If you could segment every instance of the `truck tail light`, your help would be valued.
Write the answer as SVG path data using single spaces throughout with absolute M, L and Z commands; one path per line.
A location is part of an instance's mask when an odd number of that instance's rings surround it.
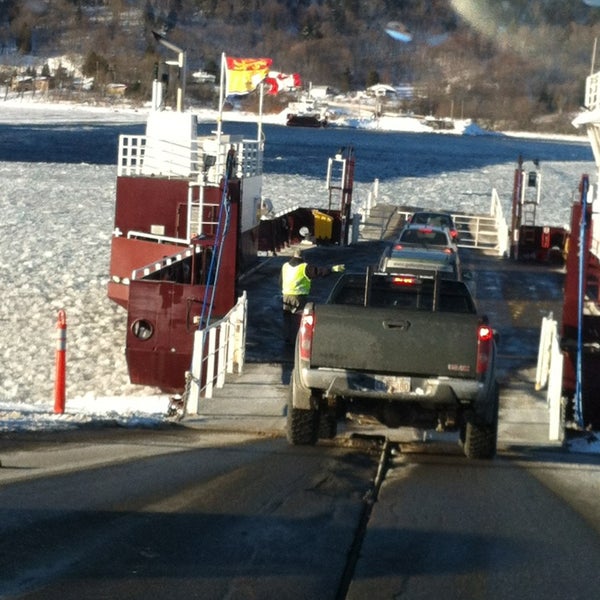
M 477 349 L 477 359 L 476 370 L 478 375 L 483 375 L 487 370 L 492 349 L 492 345 L 494 336 L 492 328 L 484 323 L 478 326 L 477 338 L 478 342 Z
M 299 355 L 301 360 L 310 360 L 315 320 L 315 316 L 311 309 L 305 308 L 301 321 L 299 332 Z
M 397 286 L 415 286 L 417 282 L 417 277 L 410 275 L 398 275 L 391 278 L 392 285 Z

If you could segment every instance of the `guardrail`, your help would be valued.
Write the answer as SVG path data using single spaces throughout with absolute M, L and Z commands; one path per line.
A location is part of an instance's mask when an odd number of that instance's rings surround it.
M 379 189 L 379 180 L 375 179 L 372 186 L 371 190 L 369 192 L 366 200 L 363 204 L 360 212 L 364 219 L 369 219 L 372 208 L 378 203 Z
M 174 267 L 179 263 L 193 255 L 194 253 L 199 254 L 202 250 L 201 246 L 188 247 L 176 254 L 170 256 L 166 256 L 159 260 L 133 270 L 131 274 L 131 280 L 141 279 L 142 278 L 162 270 L 167 267 Z M 178 242 L 182 240 L 174 240 Z
M 562 392 L 563 358 L 558 341 L 557 322 L 550 316 L 542 318 L 536 375 L 535 389 L 539 391 L 546 388 L 547 392 L 546 396 L 549 414 L 549 440 L 560 441 L 564 438 L 564 426 Z
M 494 187 L 492 191 L 490 211 L 491 216 L 495 219 L 498 236 L 498 243 L 497 248 L 499 256 L 508 256 L 509 246 L 509 230 L 507 222 L 504 216 L 502 206 L 496 189 Z
M 236 176 L 245 178 L 263 174 L 263 154 L 261 142 L 257 140 L 241 139 L 232 144 L 226 135 L 218 146 L 217 140 L 210 137 L 191 138 L 185 143 L 176 143 L 169 140 L 150 138 L 144 135 L 119 135 L 117 170 L 118 176 L 160 175 L 167 177 L 185 176 L 215 185 L 219 184 L 223 176 L 230 146 L 235 146 L 237 159 L 234 164 Z
M 245 290 L 235 305 L 226 316 L 208 327 L 195 332 L 191 371 L 187 375 L 185 410 L 186 414 L 199 414 L 201 398 L 212 398 L 214 389 L 224 387 L 226 374 L 241 373 L 244 365 L 247 315 L 247 296 Z
M 119 140 L 117 170 L 118 176 L 123 176 L 140 175 L 142 171 L 142 166 L 144 162 L 146 141 L 146 136 L 138 135 L 120 135 Z

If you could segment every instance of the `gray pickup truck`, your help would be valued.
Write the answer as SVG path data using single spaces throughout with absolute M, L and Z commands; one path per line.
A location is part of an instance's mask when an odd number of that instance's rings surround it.
M 290 383 L 287 418 L 287 436 L 291 444 L 315 444 L 319 438 L 335 438 L 338 419 L 349 413 L 367 414 L 390 428 L 405 426 L 459 431 L 464 453 L 470 458 L 493 458 L 496 451 L 499 391 L 495 373 L 496 335 L 484 317 L 478 314 L 475 303 L 466 284 L 461 281 L 445 279 L 435 272 L 428 276 L 422 272 L 398 274 L 374 273 L 367 269 L 367 275 L 345 273 L 336 283 L 326 303 L 309 303 L 305 309 L 296 343 L 294 366 Z

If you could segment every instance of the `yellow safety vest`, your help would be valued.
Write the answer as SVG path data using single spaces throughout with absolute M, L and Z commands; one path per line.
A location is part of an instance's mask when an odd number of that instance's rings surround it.
M 295 266 L 285 263 L 282 268 L 282 293 L 285 295 L 307 295 L 310 293 L 311 283 L 310 279 L 306 275 L 306 268 L 307 264 L 303 262 Z

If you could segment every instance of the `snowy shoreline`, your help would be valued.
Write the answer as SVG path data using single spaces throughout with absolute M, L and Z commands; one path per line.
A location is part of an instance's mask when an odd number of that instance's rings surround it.
M 91 121 L 97 122 L 100 115 L 105 123 L 146 123 L 149 107 L 132 107 L 124 104 L 104 105 L 83 104 L 69 101 L 56 102 L 30 97 L 10 97 L 0 102 L 0 107 L 7 110 L 0 110 L 0 123 L 10 123 L 20 118 L 19 112 L 26 108 L 28 112 L 28 122 L 47 121 L 49 115 L 56 120 L 63 114 L 68 121 L 78 120 L 82 122 Z M 552 140 L 582 143 L 588 143 L 587 136 L 583 134 L 577 134 L 574 126 L 574 134 L 557 134 L 522 131 L 512 131 L 494 132 L 483 129 L 470 119 L 456 119 L 454 130 L 438 130 L 424 124 L 420 118 L 403 115 L 393 116 L 385 115 L 377 119 L 358 117 L 350 111 L 347 115 L 341 114 L 337 120 L 331 122 L 331 127 L 342 127 L 373 130 L 387 132 L 435 133 L 442 135 L 489 135 L 506 136 L 527 139 Z M 222 112 L 223 122 L 256 122 L 256 114 L 234 110 Z M 197 115 L 200 122 L 216 122 L 219 115 L 216 110 L 200 108 L 191 110 Z M 285 125 L 287 109 L 278 114 L 263 115 L 263 122 L 268 124 Z

